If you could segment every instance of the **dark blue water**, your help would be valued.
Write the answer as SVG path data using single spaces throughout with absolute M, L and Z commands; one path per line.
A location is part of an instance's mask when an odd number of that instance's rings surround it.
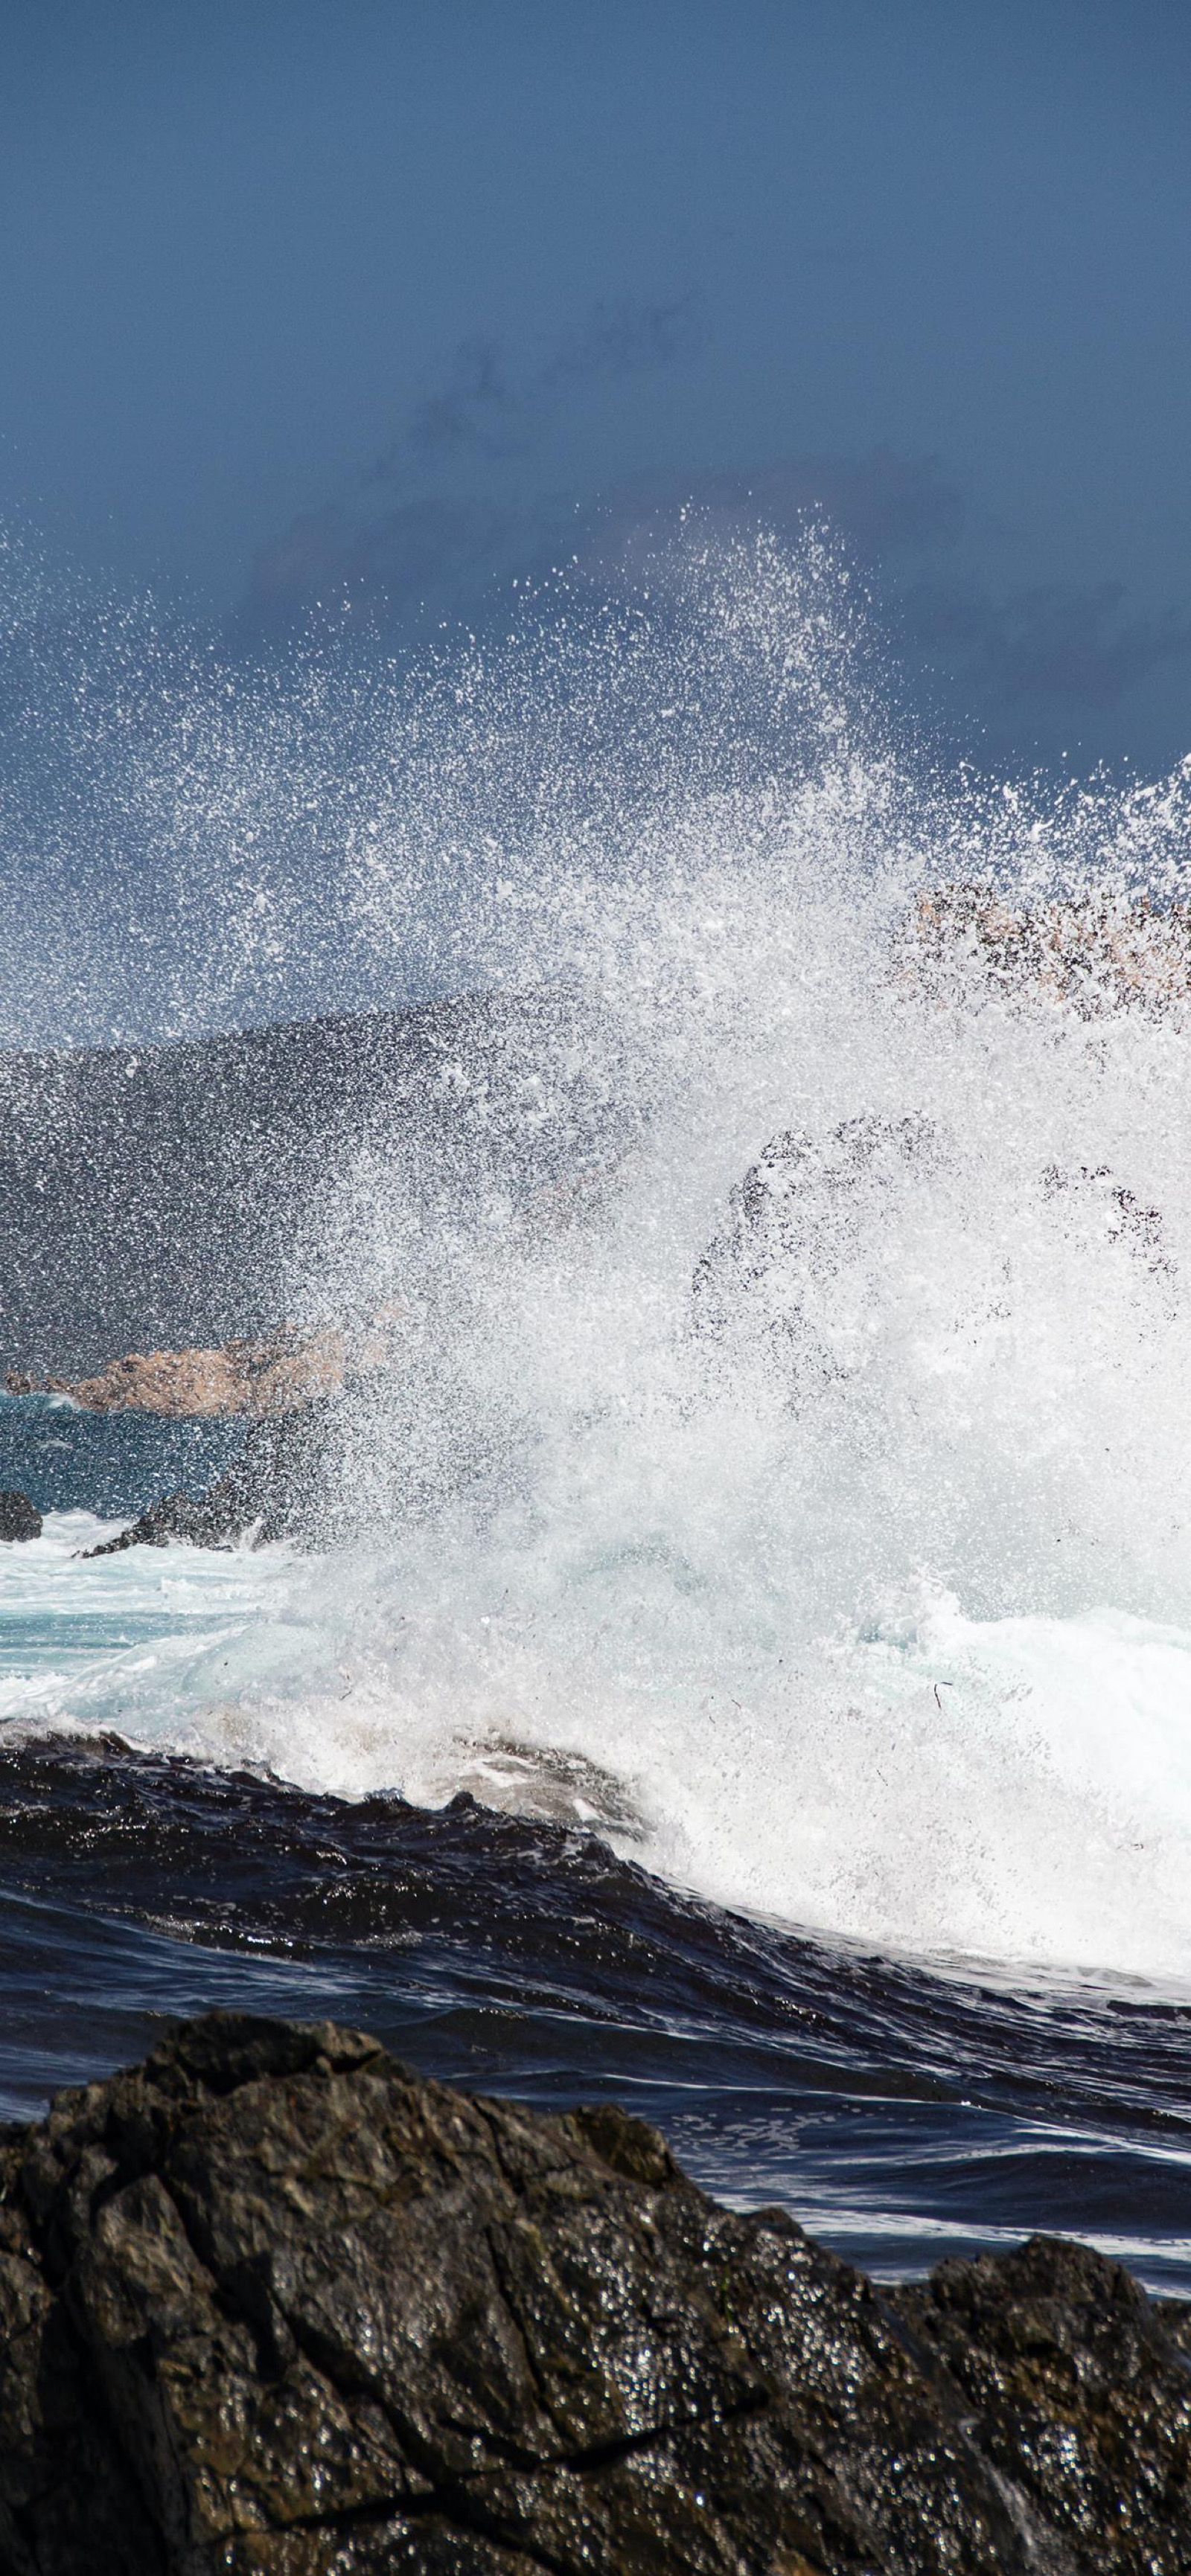
M 941 2254 L 1044 2229 L 1089 2235 L 1117 2249 L 1153 2284 L 1191 2290 L 1191 1998 L 1056 1983 L 1017 1992 L 1003 1978 L 884 1959 L 720 1911 L 668 1887 L 609 1851 L 596 1835 L 490 1813 L 465 1796 L 432 1813 L 387 1796 L 354 1803 L 309 1796 L 268 1779 L 150 1758 L 124 1745 L 9 1736 L 0 1757 L 0 2106 L 27 2115 L 60 2083 L 77 2081 L 138 2054 L 163 2018 L 218 2003 L 359 2022 L 427 2072 L 549 2104 L 613 2094 L 660 2123 L 684 2163 L 708 2186 L 745 2204 L 780 2200 L 822 2236 L 879 2271 L 917 2270 Z M 134 1511 L 159 1488 L 218 1467 L 238 1433 L 225 1427 L 152 1425 L 23 1407 L 5 1407 L 3 1476 L 48 1506 Z
M 42 1512 L 85 1510 L 102 1517 L 127 1515 L 158 1495 L 182 1489 L 200 1493 L 232 1460 L 244 1443 L 243 1421 L 161 1420 L 137 1412 L 89 1413 L 61 1399 L 6 1400 L 0 1396 L 0 1490 L 26 1490 Z

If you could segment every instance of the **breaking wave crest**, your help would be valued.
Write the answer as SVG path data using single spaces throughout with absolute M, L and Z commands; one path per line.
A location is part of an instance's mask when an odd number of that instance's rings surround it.
M 596 1824 L 652 1868 L 713 1898 L 892 1948 L 1069 1963 L 1177 1979 L 1191 1966 L 1185 1851 L 1191 1804 L 1191 1024 L 1180 931 L 1190 855 L 1191 766 L 1157 787 L 1013 785 L 944 773 L 897 731 L 853 579 L 824 536 L 711 551 L 694 528 L 612 608 L 564 585 L 527 605 L 512 641 L 467 645 L 376 709 L 335 860 L 354 940 L 417 985 L 523 997 L 494 1047 L 440 1066 L 445 1116 L 349 1150 L 298 1233 L 288 1311 L 393 1316 L 398 1362 L 343 1405 L 335 1469 L 368 1531 L 345 1556 L 262 1567 L 253 1609 L 175 1696 L 118 1718 L 139 1740 L 176 1741 L 350 1795 L 383 1784 L 435 1803 L 459 1790 Z M 88 1577 L 115 1590 L 135 1577 L 119 1559 Z

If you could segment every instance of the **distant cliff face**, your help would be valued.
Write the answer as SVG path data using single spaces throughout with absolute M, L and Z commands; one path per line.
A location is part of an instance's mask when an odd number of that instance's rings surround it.
M 478 1189 L 495 1168 L 511 1186 L 541 1187 L 568 1172 L 591 1119 L 575 1037 L 583 1012 L 571 997 L 531 996 L 432 1003 L 403 1012 L 332 1018 L 163 1046 L 0 1057 L 0 1368 L 79 1379 L 106 1372 L 114 1353 L 211 1353 L 235 1341 L 266 1337 L 289 1306 L 294 1250 L 314 1211 L 333 1203 L 335 1176 L 362 1147 L 408 1161 L 422 1188 L 456 1191 L 470 1172 Z M 559 1121 L 519 1115 L 521 1071 L 530 1060 L 578 1066 L 558 1079 Z

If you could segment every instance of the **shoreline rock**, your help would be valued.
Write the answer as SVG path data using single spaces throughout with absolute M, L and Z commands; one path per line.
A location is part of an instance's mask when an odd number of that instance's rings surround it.
M 1088 1019 L 1119 1009 L 1158 1013 L 1184 1008 L 1191 999 L 1191 906 L 1182 898 L 1158 905 L 1147 893 L 1118 891 L 1038 900 L 1032 905 L 1007 899 L 992 879 L 944 882 L 919 895 L 911 917 L 895 937 L 897 972 L 931 991 L 958 990 L 972 973 L 989 989 L 1013 997 L 1056 1002 Z
M 250 1429 L 241 1455 L 197 1500 L 183 1489 L 158 1499 L 113 1538 L 81 1552 L 86 1560 L 103 1557 L 140 1545 L 187 1544 L 210 1548 L 230 1548 L 249 1538 L 257 1545 L 287 1540 L 309 1549 L 329 1543 L 340 1532 L 343 1517 L 328 1486 L 325 1464 L 331 1433 L 331 1416 L 342 1398 L 330 1395 L 260 1419 Z
M 16 1490 L 0 1490 L 0 1544 L 22 1543 L 32 1541 L 41 1535 L 43 1526 L 42 1515 L 26 1494 Z
M 816 2244 L 782 2210 L 743 2215 L 721 2208 L 683 2177 L 658 2134 L 609 2103 L 560 2117 L 473 2098 L 412 2075 L 354 2031 L 215 2014 L 175 2029 L 140 2067 L 58 2097 L 44 2121 L 0 2136 L 0 2563 L 8 2576 L 485 2576 L 662 2576 L 1142 2576 L 1191 2568 L 1191 2309 L 1149 2298 L 1120 2266 L 1076 2244 L 1036 2238 L 1016 2253 L 942 2264 L 924 2283 L 882 2289 Z

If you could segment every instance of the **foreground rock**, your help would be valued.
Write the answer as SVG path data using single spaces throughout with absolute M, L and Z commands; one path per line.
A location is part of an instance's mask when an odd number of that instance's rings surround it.
M 0 1492 L 0 1544 L 30 1541 L 40 1536 L 42 1531 L 42 1515 L 24 1492 L 6 1490 Z
M 742 2218 L 715 2206 L 682 2177 L 657 2134 L 610 2106 L 553 2119 L 455 2094 L 407 2074 L 366 2037 L 216 2015 L 181 2028 L 138 2070 L 59 2098 L 45 2123 L 0 2141 L 0 2566 L 26 2576 L 343 2576 L 406 2569 L 460 2576 L 629 2576 L 640 2569 L 724 2576 L 832 2576 L 839 2570 L 956 2574 L 1191 2569 L 1191 2334 L 1183 2309 L 1151 2304 L 1122 2269 L 1078 2247 L 1038 2239 L 1012 2257 L 945 2265 L 922 2287 L 882 2294 L 776 2211 Z

